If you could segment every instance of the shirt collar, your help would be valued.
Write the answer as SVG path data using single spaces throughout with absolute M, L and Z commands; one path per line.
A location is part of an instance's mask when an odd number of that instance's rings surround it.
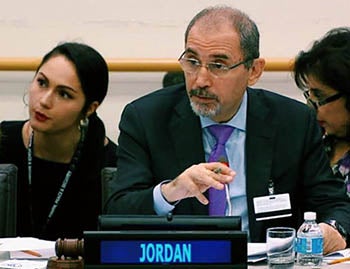
M 247 92 L 245 92 L 243 96 L 242 101 L 238 110 L 236 114 L 229 121 L 224 124 L 228 125 L 240 130 L 244 131 L 246 130 L 247 104 Z M 217 123 L 208 117 L 206 117 L 200 116 L 200 120 L 202 128 L 205 128 L 209 126 Z

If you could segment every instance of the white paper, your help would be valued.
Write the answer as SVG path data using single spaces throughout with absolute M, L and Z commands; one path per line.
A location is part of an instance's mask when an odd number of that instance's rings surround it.
M 56 256 L 55 249 L 39 249 L 34 251 L 39 254 L 40 254 L 40 256 L 36 256 L 22 251 L 11 251 L 10 254 L 10 258 L 13 259 L 28 259 L 32 260 L 34 259 L 38 260 L 43 259 L 47 260 L 51 257 Z
M 248 261 L 249 263 L 253 263 L 266 260 L 267 258 L 267 254 L 266 243 L 248 243 L 248 247 L 247 251 L 248 257 Z
M 30 250 L 51 249 L 55 249 L 55 241 L 51 241 L 43 240 L 31 237 L 15 237 L 13 238 L 0 238 L 0 251 L 11 251 Z
M 47 261 L 46 260 L 40 261 L 34 260 L 36 261 L 30 260 L 8 260 L 4 261 L 1 261 L 0 264 L 0 268 L 9 268 L 13 269 L 14 268 L 33 269 L 46 269 L 47 265 Z
M 324 260 L 329 261 L 337 259 L 346 257 L 350 257 L 350 250 L 348 247 L 347 249 L 336 251 L 328 254 L 324 256 Z
M 5 252 L 9 252 L 10 259 L 47 259 L 51 257 L 56 255 L 55 250 L 55 241 L 50 241 L 29 237 L 16 237 L 14 238 L 0 238 L 0 251 Z M 34 251 L 41 256 L 37 256 L 23 252 L 24 251 L 29 251 L 27 250 Z

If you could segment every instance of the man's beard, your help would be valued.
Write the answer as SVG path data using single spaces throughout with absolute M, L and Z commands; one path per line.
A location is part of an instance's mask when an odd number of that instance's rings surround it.
M 221 106 L 216 95 L 211 94 L 204 88 L 200 89 L 194 89 L 189 92 L 189 94 L 190 98 L 193 96 L 197 96 L 203 98 L 211 98 L 217 102 L 215 104 L 211 103 L 212 104 L 199 103 L 195 102 L 190 99 L 191 107 L 194 113 L 199 116 L 207 117 L 211 118 L 216 116 L 220 114 L 221 110 Z

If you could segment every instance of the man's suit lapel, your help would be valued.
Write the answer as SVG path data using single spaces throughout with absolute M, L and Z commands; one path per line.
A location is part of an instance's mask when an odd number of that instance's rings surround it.
M 268 103 L 264 102 L 264 96 L 259 96 L 263 92 L 248 89 L 248 112 L 247 119 L 246 142 L 246 174 L 247 194 L 249 218 L 250 223 L 251 239 L 262 237 L 257 232 L 264 230 L 259 227 L 261 223 L 255 221 L 255 218 L 253 202 L 253 198 L 255 197 L 268 195 L 268 185 L 271 174 L 272 159 L 273 151 L 273 142 L 277 126 L 274 122 L 271 122 L 271 113 L 274 113 Z M 253 226 L 252 226 L 254 222 L 257 223 Z
M 172 142 L 174 143 L 174 147 L 176 155 L 182 170 L 187 168 L 191 165 L 195 163 L 205 162 L 204 153 L 202 140 L 201 127 L 199 118 L 195 115 L 191 109 L 187 96 L 184 96 L 181 102 L 175 107 L 173 115 L 169 123 L 169 132 L 171 135 Z
M 180 103 L 174 108 L 174 112 L 170 121 L 169 122 L 169 132 L 171 135 L 170 139 L 174 145 L 175 154 L 179 167 L 179 171 L 183 171 L 194 164 L 205 162 L 205 156 L 203 146 L 201 128 L 199 117 L 195 115 L 190 106 L 188 98 L 185 93 Z M 195 199 L 190 199 L 191 201 L 192 212 L 199 214 L 207 214 L 207 207 L 201 204 Z M 186 202 L 184 200 L 180 203 Z

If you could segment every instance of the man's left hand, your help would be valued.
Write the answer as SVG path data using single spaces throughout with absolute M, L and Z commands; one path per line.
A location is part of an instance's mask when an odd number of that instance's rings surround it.
M 319 223 L 323 233 L 324 242 L 323 246 L 323 250 L 324 254 L 327 254 L 336 251 L 341 250 L 346 248 L 346 242 L 339 232 L 336 229 L 329 225 L 325 223 Z

